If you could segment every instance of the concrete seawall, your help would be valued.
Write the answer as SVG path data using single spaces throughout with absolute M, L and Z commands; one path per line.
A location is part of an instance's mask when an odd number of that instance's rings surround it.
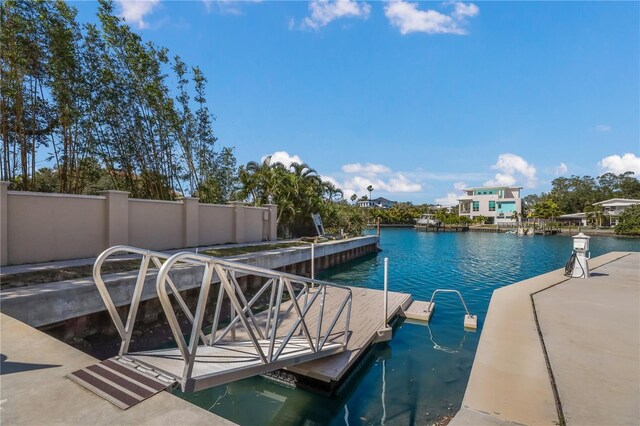
M 640 311 L 637 306 L 640 295 L 640 253 L 612 252 L 590 260 L 591 279 L 566 278 L 563 268 L 495 290 L 492 297 L 461 409 L 449 425 L 545 425 L 562 424 L 573 425 L 638 424 L 640 392 Z
M 0 301 L 3 313 L 34 327 L 41 327 L 66 321 L 105 311 L 105 306 L 91 277 L 77 280 L 50 283 L 5 290 L 0 293 Z M 294 247 L 231 257 L 228 259 L 269 269 L 279 270 L 308 276 L 310 269 L 311 247 Z M 377 251 L 379 239 L 376 235 L 347 239 L 317 244 L 315 248 L 315 270 L 318 271 Z M 132 271 L 108 275 L 103 277 L 115 305 L 119 307 L 125 307 L 130 303 L 138 271 Z M 172 273 L 172 279 L 181 293 L 199 288 L 202 270 L 196 267 L 185 267 Z M 155 299 L 155 279 L 158 272 L 150 271 L 146 277 L 142 301 Z

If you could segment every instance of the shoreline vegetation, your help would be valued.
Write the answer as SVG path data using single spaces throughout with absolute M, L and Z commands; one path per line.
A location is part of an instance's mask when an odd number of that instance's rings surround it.
M 8 0 L 0 3 L 0 40 L 5 48 L 0 56 L 0 124 L 3 153 L 0 180 L 9 182 L 11 190 L 93 195 L 103 190 L 126 190 L 133 198 L 171 200 L 184 196 L 197 197 L 203 203 L 225 203 L 239 201 L 255 206 L 277 204 L 278 235 L 283 239 L 315 235 L 311 214 L 319 212 L 328 232 L 333 234 L 360 235 L 367 223 L 379 219 L 382 225 L 393 224 L 413 225 L 415 218 L 425 213 L 434 214 L 443 224 L 463 226 L 484 223 L 485 217 L 473 221 L 438 206 L 426 204 L 398 203 L 389 208 L 360 208 L 357 202 L 371 200 L 376 189 L 368 181 L 360 190 L 365 195 L 352 194 L 346 200 L 344 192 L 306 163 L 281 164 L 268 157 L 237 166 L 233 148 L 223 147 L 214 132 L 215 115 L 208 107 L 207 77 L 198 66 L 189 66 L 178 55 L 164 47 L 147 42 L 116 14 L 112 0 L 99 0 L 96 24 L 78 22 L 76 9 L 63 0 L 37 2 L 26 0 Z M 584 176 L 554 178 L 550 192 L 525 196 L 519 217 L 553 221 L 562 214 L 584 212 L 590 224 L 607 225 L 607 215 L 593 203 L 612 198 L 640 199 L 640 180 L 632 171 L 620 174 L 606 173 L 598 177 Z M 622 219 L 615 232 L 627 235 L 640 235 L 640 207 Z M 37 158 L 47 158 L 46 167 L 37 168 Z

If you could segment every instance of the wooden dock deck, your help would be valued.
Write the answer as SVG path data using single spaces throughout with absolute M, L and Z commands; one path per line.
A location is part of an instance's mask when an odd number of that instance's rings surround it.
M 383 327 L 383 291 L 363 288 L 351 287 L 353 298 L 350 327 L 350 337 L 345 351 L 338 354 L 287 367 L 291 372 L 325 382 L 336 382 L 341 380 L 346 373 L 373 342 L 377 335 L 377 331 Z M 392 319 L 399 314 L 411 304 L 412 298 L 410 294 L 394 292 L 388 292 L 388 320 Z M 338 305 L 328 302 L 324 308 L 338 310 Z M 329 290 L 327 300 L 330 301 L 331 292 Z M 312 324 L 310 328 L 314 329 L 318 324 Z

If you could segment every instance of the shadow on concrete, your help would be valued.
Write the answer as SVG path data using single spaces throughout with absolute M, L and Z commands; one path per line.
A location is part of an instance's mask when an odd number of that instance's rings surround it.
M 9 358 L 5 355 L 0 353 L 0 375 L 6 375 L 14 373 L 22 372 L 41 369 L 59 367 L 62 365 L 42 364 L 36 364 L 13 362 L 5 361 Z

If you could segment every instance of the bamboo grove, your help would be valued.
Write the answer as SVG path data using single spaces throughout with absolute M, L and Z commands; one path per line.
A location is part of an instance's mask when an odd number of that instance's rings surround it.
M 1 180 L 10 181 L 12 189 L 81 194 L 91 194 L 103 189 L 127 190 L 135 198 L 172 199 L 181 194 L 197 196 L 204 202 L 228 201 L 235 186 L 237 172 L 232 149 L 219 146 L 212 127 L 214 117 L 208 108 L 205 93 L 207 80 L 198 66 L 190 67 L 177 56 L 170 58 L 168 50 L 144 41 L 115 15 L 111 0 L 99 0 L 98 25 L 77 23 L 75 9 L 63 1 L 5 0 L 0 5 L 0 129 L 2 140 Z

